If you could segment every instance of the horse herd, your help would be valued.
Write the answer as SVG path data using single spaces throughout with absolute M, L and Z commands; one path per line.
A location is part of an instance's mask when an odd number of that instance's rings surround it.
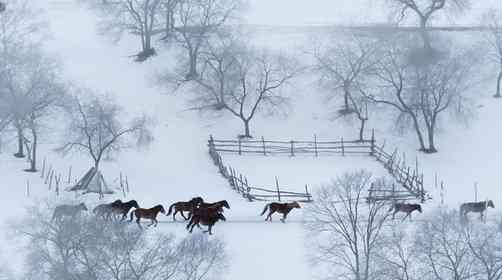
M 226 217 L 223 214 L 225 208 L 230 210 L 230 206 L 226 200 L 210 203 L 205 202 L 201 197 L 195 197 L 188 201 L 181 201 L 171 204 L 167 212 L 161 203 L 151 208 L 141 208 L 135 199 L 125 202 L 118 200 L 108 203 L 97 205 L 92 211 L 95 216 L 107 221 L 111 219 L 123 221 L 127 219 L 129 213 L 129 222 L 132 222 L 136 217 L 136 222 L 141 229 L 142 227 L 140 222 L 142 218 L 152 221 L 148 226 L 157 226 L 158 222 L 157 217 L 159 213 L 170 216 L 172 212 L 172 219 L 176 222 L 176 216 L 179 212 L 187 223 L 186 228 L 191 234 L 195 226 L 202 229 L 201 224 L 209 228 L 205 231 L 212 235 L 212 227 L 219 221 L 226 221 Z M 268 210 L 269 212 L 265 220 L 272 221 L 272 214 L 278 212 L 284 216 L 280 220 L 284 223 L 290 211 L 294 208 L 301 208 L 297 201 L 288 203 L 270 203 L 266 205 L 261 214 L 263 216 Z M 53 212 L 52 221 L 59 221 L 64 217 L 68 217 L 73 218 L 82 211 L 88 210 L 84 202 L 76 205 L 63 204 L 56 207 Z M 188 213 L 186 217 L 184 212 Z

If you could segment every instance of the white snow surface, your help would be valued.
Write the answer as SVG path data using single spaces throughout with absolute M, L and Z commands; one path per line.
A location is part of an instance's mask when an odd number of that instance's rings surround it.
M 137 52 L 139 46 L 136 39 L 125 37 L 119 44 L 112 44 L 109 38 L 97 34 L 95 15 L 78 4 L 66 1 L 49 1 L 46 7 L 53 37 L 47 44 L 47 49 L 62 61 L 66 78 L 78 85 L 93 88 L 113 95 L 131 116 L 144 112 L 156 118 L 155 142 L 147 149 L 122 153 L 115 161 L 102 163 L 102 173 L 115 186 L 120 172 L 127 175 L 132 192 L 125 198 L 118 194 L 105 200 L 135 198 L 144 207 L 161 203 L 168 206 L 173 202 L 201 195 L 206 201 L 228 200 L 232 208 L 224 213 L 229 221 L 215 225 L 214 234 L 226 241 L 230 262 L 229 270 L 221 279 L 270 279 L 274 276 L 289 280 L 312 279 L 312 269 L 307 260 L 301 211 L 293 211 L 286 224 L 279 223 L 276 217 L 273 223 L 264 223 L 259 215 L 265 203 L 261 202 L 249 203 L 233 191 L 220 175 L 208 156 L 206 143 L 211 133 L 217 138 L 231 138 L 241 132 L 241 123 L 230 118 L 206 118 L 186 109 L 187 92 L 172 93 L 153 85 L 155 73 L 164 69 L 174 59 L 168 50 L 159 49 L 160 55 L 142 64 L 134 63 L 129 56 Z M 480 199 L 489 198 L 494 200 L 496 206 L 502 205 L 501 190 L 502 175 L 500 171 L 502 152 L 498 147 L 502 133 L 501 100 L 490 99 L 492 87 L 490 83 L 481 94 L 478 118 L 467 127 L 456 125 L 447 126 L 437 140 L 440 153 L 433 155 L 423 155 L 417 152 L 413 135 L 399 136 L 389 131 L 387 123 L 370 122 L 368 126 L 377 129 L 377 139 L 386 138 L 389 147 L 396 147 L 405 152 L 411 166 L 417 157 L 434 200 L 428 205 L 437 204 L 439 191 L 433 188 L 435 172 L 446 184 L 446 204 L 456 208 L 461 201 L 473 200 L 473 183 L 478 182 Z M 302 191 L 305 185 L 314 188 L 347 171 L 366 168 L 376 176 L 386 175 L 382 167 L 369 157 L 273 157 L 224 155 L 224 160 L 248 176 L 250 183 L 260 186 L 275 186 L 274 176 L 278 176 L 281 185 L 290 186 L 292 191 Z M 315 134 L 322 140 L 336 140 L 343 136 L 347 139 L 355 138 L 357 132 L 348 124 L 339 120 L 332 121 L 330 113 L 323 104 L 323 93 L 317 87 L 312 76 L 296 81 L 297 86 L 289 93 L 293 100 L 289 117 L 259 117 L 251 126 L 254 135 L 276 140 L 309 139 Z M 24 207 L 45 199 L 63 201 L 75 199 L 72 193 L 56 197 L 53 190 L 49 191 L 38 173 L 29 175 L 21 170 L 27 166 L 24 160 L 14 160 L 9 149 L 4 147 L 0 155 L 0 185 L 2 208 L 6 209 L 0 219 L 0 264 L 4 259 L 18 270 L 22 270 L 22 253 L 11 237 L 7 222 L 24 214 Z M 289 52 L 301 52 L 310 36 L 294 30 L 287 31 L 271 28 L 259 28 L 254 42 Z M 40 166 L 43 158 L 64 176 L 71 165 L 73 174 L 83 175 L 92 163 L 81 155 L 62 157 L 52 151 L 58 144 L 58 137 L 45 137 L 40 149 Z M 171 223 L 169 217 L 162 217 L 158 230 L 184 235 L 181 223 Z M 97 197 L 91 195 L 85 198 L 88 203 L 98 203 Z M 30 197 L 26 196 L 26 182 L 30 182 Z M 264 7 L 263 1 L 257 1 L 255 7 Z M 291 5 L 299 7 L 298 0 Z M 59 129 L 60 123 L 53 123 Z

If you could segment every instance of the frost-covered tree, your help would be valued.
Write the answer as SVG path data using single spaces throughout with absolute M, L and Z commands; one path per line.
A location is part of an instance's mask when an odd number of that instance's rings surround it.
M 183 0 L 176 4 L 174 15 L 177 21 L 175 28 L 176 34 L 176 40 L 182 48 L 186 51 L 187 69 L 184 80 L 194 80 L 199 74 L 198 69 L 199 63 L 198 59 L 205 43 L 218 29 L 230 20 L 236 17 L 238 12 L 242 6 L 241 0 Z
M 420 150 L 426 153 L 433 153 L 437 152 L 435 141 L 437 128 L 442 118 L 445 118 L 447 112 L 454 113 L 458 116 L 467 116 L 471 110 L 471 104 L 468 97 L 469 91 L 475 83 L 476 77 L 476 54 L 470 51 L 451 51 L 443 52 L 435 61 L 427 64 L 415 63 L 419 59 L 412 40 L 408 43 L 396 42 L 383 51 L 374 71 L 375 80 L 374 89 L 368 98 L 375 103 L 383 105 L 398 113 L 396 120 L 401 124 L 412 129 L 416 134 L 420 146 Z
M 407 15 L 410 12 L 414 14 L 418 20 L 419 26 L 424 48 L 428 50 L 432 49 L 431 41 L 427 30 L 427 26 L 435 15 L 443 11 L 453 12 L 458 11 L 462 11 L 468 8 L 471 0 L 387 0 L 393 7 L 393 14 L 399 21 L 403 20 Z
M 367 91 L 367 83 L 369 82 L 372 71 L 371 71 L 375 64 L 375 55 L 378 43 L 370 39 L 352 35 L 341 43 L 337 37 L 337 42 L 330 42 L 324 46 L 319 45 L 315 49 L 313 53 L 315 60 L 314 69 L 319 75 L 321 85 L 327 89 L 328 93 L 328 100 L 333 101 L 338 101 L 342 95 L 343 107 L 337 112 L 343 116 L 354 115 L 360 123 L 359 130 L 359 140 L 363 141 L 365 125 L 368 120 L 368 100 L 362 92 Z
M 152 41 L 155 35 L 160 34 L 164 29 L 161 11 L 161 4 L 162 0 L 116 0 L 112 1 L 92 0 L 82 0 L 90 3 L 92 8 L 97 11 L 100 19 L 100 28 L 101 32 L 111 34 L 118 40 L 121 38 L 124 33 L 128 33 L 138 37 L 141 44 L 141 50 L 136 56 L 136 60 L 141 62 L 156 54 L 152 45 Z
M 198 92 L 199 96 L 193 100 L 199 109 L 215 108 L 225 110 L 235 117 L 241 120 L 244 126 L 244 133 L 241 137 L 251 138 L 250 124 L 254 117 L 261 111 L 277 112 L 288 103 L 288 98 L 281 92 L 287 83 L 299 74 L 299 68 L 294 59 L 265 50 L 260 50 L 248 48 L 236 41 L 231 40 L 217 47 L 210 48 L 208 53 L 204 55 L 204 72 L 194 81 L 199 85 Z
M 313 258 L 317 264 L 326 265 L 327 273 L 323 274 L 331 279 L 355 279 L 362 280 L 377 279 L 380 274 L 379 268 L 375 264 L 378 257 L 377 253 L 384 234 L 383 227 L 389 216 L 388 205 L 383 202 L 367 203 L 366 197 L 367 191 L 371 183 L 371 174 L 366 171 L 359 171 L 345 174 L 337 178 L 330 184 L 322 187 L 316 192 L 314 201 L 306 210 L 306 228 L 314 238 Z
M 150 122 L 146 116 L 137 117 L 132 119 L 128 122 L 122 108 L 110 97 L 97 95 L 87 89 L 86 91 L 70 99 L 66 107 L 67 114 L 69 122 L 66 129 L 66 133 L 62 147 L 57 149 L 64 154 L 74 151 L 82 152 L 90 156 L 93 160 L 94 166 L 98 169 L 100 163 L 103 158 L 111 158 L 125 149 L 135 146 L 142 146 L 148 144 L 153 140 L 149 126 Z
M 502 79 L 502 16 L 500 12 L 494 9 L 490 9 L 483 17 L 483 23 L 488 27 L 488 31 L 485 35 L 485 41 L 489 49 L 488 54 L 488 58 L 493 64 L 497 66 L 498 70 L 497 80 L 496 87 L 496 92 L 494 95 L 495 98 L 499 98 L 502 97 L 501 93 Z
M 23 146 L 27 147 L 30 167 L 27 171 L 33 172 L 37 171 L 37 146 L 40 133 L 44 131 L 44 123 L 49 120 L 53 120 L 54 114 L 58 106 L 58 102 L 65 92 L 65 88 L 64 84 L 61 80 L 61 75 L 58 64 L 52 59 L 46 56 L 39 47 L 32 46 L 28 48 L 18 48 L 10 53 L 8 59 L 4 60 L 6 67 L 0 74 L 0 82 L 4 87 L 4 95 L 2 99 L 7 108 L 7 112 L 12 116 L 13 124 L 17 131 L 18 145 L 18 151 L 15 155 L 20 158 L 24 156 Z

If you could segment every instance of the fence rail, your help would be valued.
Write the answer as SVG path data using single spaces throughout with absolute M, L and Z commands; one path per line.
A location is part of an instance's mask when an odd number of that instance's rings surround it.
M 355 140 L 346 141 L 343 137 L 335 141 L 318 141 L 316 134 L 311 142 L 303 140 L 299 141 L 294 140 L 286 141 L 275 141 L 265 140 L 263 137 L 259 140 L 215 140 L 211 135 L 208 142 L 209 150 L 216 165 L 220 165 L 220 172 L 226 178 L 234 178 L 230 184 L 240 192 L 247 193 L 251 195 L 251 191 L 276 192 L 278 191 L 260 188 L 249 188 L 246 178 L 242 179 L 233 168 L 229 167 L 230 173 L 226 168 L 221 159 L 220 153 L 231 153 L 241 155 L 248 154 L 265 155 L 288 155 L 292 157 L 298 155 L 312 154 L 317 157 L 321 155 L 359 155 L 370 156 L 376 159 L 388 172 L 405 190 L 406 194 L 400 194 L 397 190 L 392 193 L 379 191 L 375 189 L 370 193 L 369 200 L 373 196 L 375 200 L 380 200 L 384 198 L 398 200 L 419 199 L 423 202 L 429 198 L 424 188 L 423 179 L 423 174 L 419 173 L 417 161 L 414 169 L 406 165 L 405 155 L 399 158 L 397 149 L 391 154 L 384 150 L 385 143 L 377 147 L 373 130 L 370 140 L 366 139 L 361 141 Z M 254 194 L 254 198 L 265 197 L 267 194 Z M 311 198 L 307 189 L 304 195 L 308 195 L 309 202 Z M 286 197 L 287 193 L 286 191 L 282 197 Z M 289 194 L 292 195 L 299 195 L 299 193 Z M 279 193 L 275 195 L 279 198 Z
M 225 165 L 221 156 L 211 140 L 209 142 L 209 153 L 214 163 L 218 168 L 221 175 L 226 179 L 227 179 L 231 187 L 249 201 L 260 200 L 276 200 L 281 201 L 282 198 L 290 198 L 302 202 L 311 202 L 312 200 L 307 185 L 305 185 L 305 191 L 304 193 L 288 191 L 283 191 L 284 187 L 280 187 L 277 177 L 275 178 L 276 186 L 272 188 L 262 187 L 255 187 L 250 185 L 247 179 L 247 177 L 238 172 L 232 167 L 229 165 Z

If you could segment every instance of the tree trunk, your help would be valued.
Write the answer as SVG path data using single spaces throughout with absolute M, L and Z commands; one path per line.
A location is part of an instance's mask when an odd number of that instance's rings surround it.
M 250 134 L 249 121 L 251 120 L 245 120 L 243 119 L 244 126 L 245 132 L 243 136 L 244 137 L 248 138 L 252 138 L 252 136 Z
M 359 141 L 361 141 L 361 143 L 364 139 L 364 132 L 366 121 L 366 119 L 362 118 L 360 118 L 360 123 L 361 121 L 360 125 L 359 136 Z
M 427 18 L 423 18 L 423 16 L 420 20 L 420 32 L 423 42 L 424 49 L 429 52 L 432 48 L 430 39 L 429 34 L 427 31 L 426 26 L 427 22 Z
M 23 158 L 25 157 L 24 152 L 24 137 L 22 128 L 18 121 L 16 123 L 18 146 L 18 151 L 13 155 L 18 158 Z
M 350 97 L 350 93 L 349 86 L 348 84 L 344 82 L 343 88 L 344 94 L 344 108 L 339 112 L 343 115 L 346 115 L 350 113 L 351 111 L 349 103 Z
M 411 113 L 409 113 L 411 116 L 412 117 L 415 130 L 417 137 L 419 141 L 420 147 L 420 151 L 426 151 L 424 138 L 420 129 L 420 127 L 417 118 Z
M 494 96 L 495 98 L 499 98 L 502 97 L 501 94 L 500 89 L 501 91 L 502 74 L 502 64 L 501 66 L 501 70 L 500 68 L 497 80 L 497 84 L 496 93 Z
M 37 172 L 36 164 L 37 160 L 37 150 L 38 136 L 36 130 L 33 128 L 31 128 L 32 138 L 31 152 L 30 161 L 30 168 L 27 170 L 25 171 L 32 172 Z
M 429 148 L 424 152 L 429 153 L 436 153 L 437 151 L 436 147 L 435 149 L 434 134 L 435 126 L 433 123 L 427 128 L 428 134 Z
M 198 77 L 197 68 L 197 55 L 195 51 L 191 50 L 189 52 L 189 71 L 186 76 L 186 80 L 188 81 L 196 79 Z

